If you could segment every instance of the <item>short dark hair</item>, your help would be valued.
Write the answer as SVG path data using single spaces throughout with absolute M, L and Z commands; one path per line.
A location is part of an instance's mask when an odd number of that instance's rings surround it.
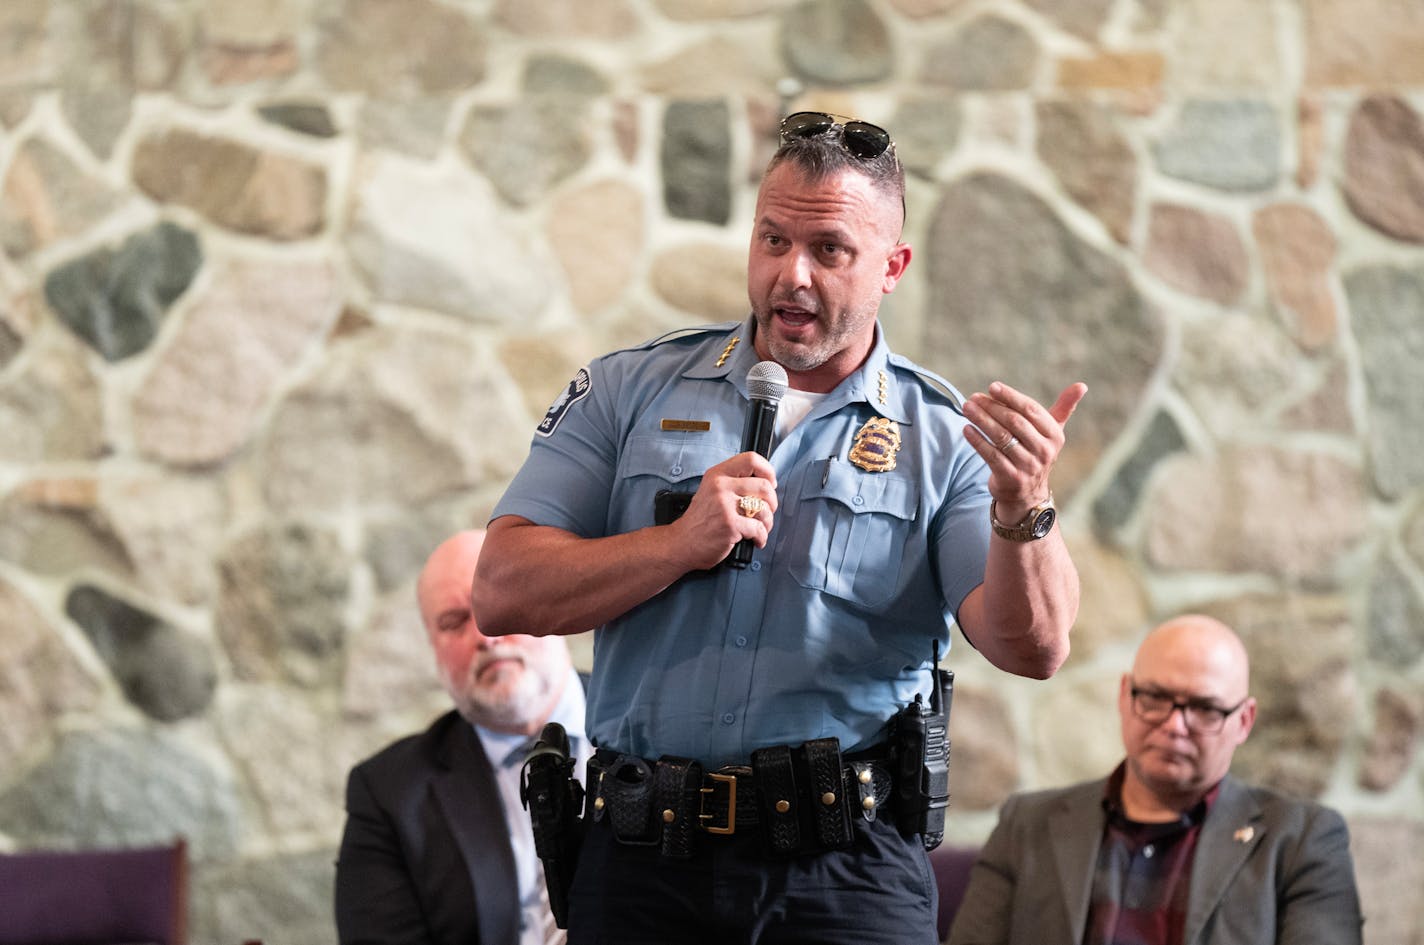
M 783 141 L 767 165 L 763 178 L 782 164 L 794 164 L 811 182 L 819 182 L 849 169 L 865 175 L 877 191 L 900 203 L 902 210 L 902 222 L 905 209 L 905 180 L 904 169 L 896 154 L 893 144 L 875 158 L 865 160 L 848 151 L 835 136 L 838 132 L 829 132 L 820 135 L 790 137 Z

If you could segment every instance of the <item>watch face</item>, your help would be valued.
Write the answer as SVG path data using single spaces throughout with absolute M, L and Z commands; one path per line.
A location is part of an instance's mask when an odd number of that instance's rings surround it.
M 1040 539 L 1044 537 L 1051 531 L 1056 519 L 1056 510 L 1049 508 L 1042 511 L 1035 517 L 1030 527 L 1034 539 Z

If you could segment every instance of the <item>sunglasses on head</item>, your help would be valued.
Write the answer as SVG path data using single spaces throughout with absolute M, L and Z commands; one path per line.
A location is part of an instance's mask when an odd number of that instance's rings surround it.
M 793 138 L 814 138 L 834 131 L 839 132 L 840 141 L 845 149 L 853 155 L 863 160 L 873 160 L 881 155 L 893 145 L 888 132 L 880 127 L 864 121 L 849 119 L 839 122 L 835 119 L 845 117 L 819 112 L 803 111 L 788 115 L 780 124 L 780 138 L 783 143 Z

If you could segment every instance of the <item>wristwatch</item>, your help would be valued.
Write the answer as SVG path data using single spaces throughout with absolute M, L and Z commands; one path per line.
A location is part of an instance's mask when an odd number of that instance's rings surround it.
M 990 510 L 991 526 L 996 534 L 1011 541 L 1026 542 L 1038 540 L 1047 536 L 1052 529 L 1056 520 L 1056 509 L 1051 492 L 1044 502 L 1030 509 L 1024 518 L 1017 524 L 1007 525 L 999 521 L 996 514 L 997 500 L 991 500 Z

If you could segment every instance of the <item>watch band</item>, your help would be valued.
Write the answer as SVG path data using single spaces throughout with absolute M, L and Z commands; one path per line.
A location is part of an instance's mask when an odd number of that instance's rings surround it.
M 991 499 L 990 512 L 991 527 L 996 534 L 1005 539 L 1018 542 L 1028 542 L 1042 539 L 1050 533 L 1056 520 L 1056 507 L 1051 492 L 1046 500 L 1030 509 L 1018 524 L 1006 525 L 997 519 L 997 499 Z

